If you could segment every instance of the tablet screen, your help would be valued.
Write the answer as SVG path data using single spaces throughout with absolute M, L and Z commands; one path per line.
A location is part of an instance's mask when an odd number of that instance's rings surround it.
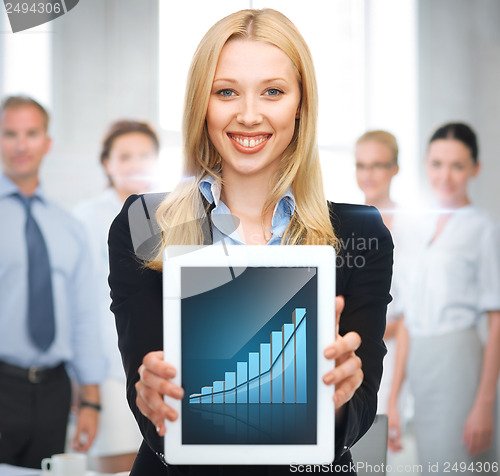
M 183 296 L 190 296 L 181 299 L 182 383 L 186 396 L 182 403 L 182 444 L 193 445 L 257 445 L 315 445 L 317 441 L 317 295 L 317 267 L 263 267 L 229 268 L 232 279 L 227 279 L 228 267 L 201 267 L 187 266 L 181 268 L 181 287 Z M 200 293 L 192 292 L 193 287 L 199 286 L 200 280 L 214 284 L 213 289 Z

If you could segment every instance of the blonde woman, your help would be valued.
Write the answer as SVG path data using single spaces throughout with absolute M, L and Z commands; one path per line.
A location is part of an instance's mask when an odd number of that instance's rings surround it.
M 316 138 L 317 97 L 314 70 L 308 47 L 294 25 L 276 10 L 242 10 L 221 20 L 208 31 L 195 53 L 188 76 L 183 127 L 184 139 L 184 172 L 189 178 L 168 196 L 130 197 L 110 229 L 110 282 L 121 350 L 128 379 L 128 399 L 145 439 L 134 465 L 131 475 L 224 474 L 289 474 L 289 467 L 177 467 L 163 465 L 163 437 L 166 431 L 165 420 L 174 421 L 178 415 L 168 404 L 168 399 L 182 399 L 185 391 L 170 381 L 177 370 L 162 359 L 162 302 L 161 249 L 164 244 L 209 244 L 222 239 L 228 244 L 277 245 L 300 245 L 319 244 L 335 246 L 339 251 L 337 282 L 337 297 L 336 304 L 337 319 L 341 313 L 338 336 L 324 352 L 326 359 L 336 358 L 336 368 L 322 377 L 324 384 L 337 386 L 332 402 L 336 410 L 336 465 L 342 465 L 346 474 L 351 474 L 349 447 L 366 432 L 373 421 L 385 347 L 383 341 L 392 265 L 392 240 L 378 213 L 373 208 L 328 203 L 324 197 Z M 144 216 L 152 218 L 152 231 L 156 226 L 160 253 L 149 257 L 142 247 L 134 247 L 138 235 L 148 236 L 128 216 L 136 200 L 144 205 Z M 218 224 L 217 216 L 228 213 L 238 218 L 238 228 L 230 232 Z M 342 246 L 348 237 L 376 241 L 376 248 Z M 357 259 L 362 266 L 347 266 Z
M 389 305 L 387 311 L 387 323 L 384 339 L 388 352 L 384 360 L 384 369 L 379 391 L 377 413 L 389 415 L 389 435 L 388 446 L 391 451 L 398 451 L 402 449 L 399 438 L 400 425 L 398 419 L 406 403 L 407 386 L 405 382 L 404 388 L 395 399 L 391 393 L 394 374 L 401 371 L 396 365 L 396 359 L 405 361 L 408 347 L 408 335 L 402 322 L 403 311 L 402 286 L 401 280 L 405 273 L 405 263 L 410 241 L 406 235 L 410 224 L 403 211 L 392 198 L 390 193 L 392 180 L 399 172 L 398 158 L 399 147 L 395 136 L 387 131 L 381 130 L 370 130 L 361 135 L 356 142 L 355 151 L 356 179 L 359 187 L 365 196 L 365 204 L 376 207 L 380 212 L 384 223 L 391 232 L 394 242 L 394 268 L 391 289 L 391 295 L 393 300 Z M 395 416 L 392 411 L 395 405 L 400 409 Z

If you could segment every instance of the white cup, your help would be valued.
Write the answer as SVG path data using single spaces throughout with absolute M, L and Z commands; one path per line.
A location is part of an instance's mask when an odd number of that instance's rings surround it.
M 87 468 L 87 457 L 85 454 L 75 453 L 65 453 L 63 454 L 58 454 L 54 455 L 50 458 L 43 459 L 41 463 L 42 475 L 47 476 L 85 476 Z

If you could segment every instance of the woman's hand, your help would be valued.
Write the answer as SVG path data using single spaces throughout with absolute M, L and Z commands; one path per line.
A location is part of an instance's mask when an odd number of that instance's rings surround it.
M 341 337 L 338 332 L 340 316 L 344 306 L 344 298 L 341 296 L 337 296 L 335 301 L 336 311 L 336 341 L 325 349 L 324 354 L 327 359 L 336 359 L 335 364 L 335 368 L 323 376 L 324 383 L 328 385 L 336 384 L 334 396 L 335 409 L 337 410 L 350 400 L 363 381 L 363 372 L 361 369 L 362 364 L 361 360 L 355 353 L 361 343 L 361 339 L 358 333 L 354 332 L 350 332 Z
M 463 436 L 463 440 L 466 447 L 467 451 L 470 456 L 475 456 L 487 450 L 491 445 L 493 441 L 494 423 L 494 411 L 493 406 L 475 404 L 466 421 Z
M 169 380 L 176 376 L 176 369 L 171 365 L 163 360 L 163 351 L 149 352 L 144 358 L 143 362 L 138 371 L 141 379 L 135 385 L 137 394 L 136 403 L 139 410 L 145 416 L 154 424 L 159 435 L 164 437 L 166 430 L 164 420 L 175 421 L 178 416 L 177 412 L 163 401 L 165 395 L 179 400 L 183 398 L 184 390 Z

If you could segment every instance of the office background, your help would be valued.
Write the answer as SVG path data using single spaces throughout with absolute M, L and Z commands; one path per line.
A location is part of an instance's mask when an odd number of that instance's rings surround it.
M 320 100 L 320 149 L 327 197 L 334 201 L 361 202 L 363 198 L 355 183 L 353 149 L 354 140 L 368 128 L 388 129 L 399 139 L 401 172 L 394 182 L 394 199 L 410 207 L 418 206 L 427 195 L 423 161 L 429 134 L 441 123 L 455 120 L 469 122 L 479 135 L 482 170 L 472 186 L 472 201 L 500 217 L 500 147 L 498 141 L 500 121 L 500 2 L 496 0 L 196 0 L 82 0 L 72 11 L 50 23 L 16 34 L 11 32 L 4 6 L 0 6 L 0 96 L 21 93 L 32 95 L 46 105 L 52 116 L 50 131 L 54 145 L 42 168 L 42 179 L 48 195 L 70 210 L 81 200 L 98 194 L 107 184 L 98 159 L 101 139 L 108 125 L 118 118 L 136 118 L 149 121 L 159 132 L 162 144 L 160 158 L 163 189 L 171 189 L 180 176 L 181 150 L 180 122 L 185 79 L 190 59 L 204 32 L 218 19 L 241 8 L 268 6 L 282 11 L 296 24 L 311 47 L 318 75 Z
M 162 141 L 161 164 L 163 187 L 171 190 L 180 175 L 181 148 L 180 121 L 185 79 L 189 62 L 197 44 L 210 25 L 228 13 L 243 8 L 268 6 L 282 11 L 296 23 L 312 50 L 318 75 L 320 100 L 320 147 L 327 198 L 338 201 L 362 201 L 362 196 L 355 185 L 351 143 L 368 128 L 383 128 L 395 133 L 400 143 L 401 171 L 394 184 L 394 198 L 409 206 L 418 206 L 426 192 L 422 163 L 429 134 L 440 123 L 456 119 L 469 122 L 479 134 L 483 170 L 472 186 L 473 201 L 500 216 L 500 162 L 498 158 L 497 130 L 500 119 L 500 28 L 500 2 L 493 0 L 353 0 L 268 0 L 191 0 L 187 2 L 164 0 L 81 0 L 75 9 L 52 22 L 24 32 L 11 33 L 4 7 L 0 8 L 2 25 L 0 39 L 0 94 L 27 93 L 39 99 L 51 111 L 53 148 L 43 168 L 42 176 L 49 194 L 69 209 L 82 199 L 99 193 L 106 183 L 98 161 L 100 141 L 108 124 L 119 117 L 148 119 L 159 130 Z

